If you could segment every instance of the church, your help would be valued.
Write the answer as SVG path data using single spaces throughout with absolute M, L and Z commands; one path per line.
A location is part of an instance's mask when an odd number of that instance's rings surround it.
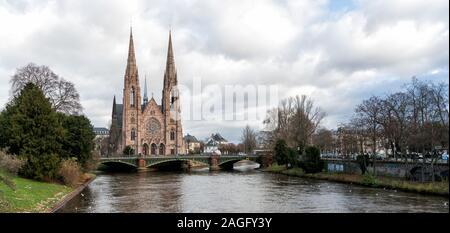
M 159 156 L 166 155 L 174 155 L 183 154 L 185 150 L 181 120 L 181 115 L 179 102 L 179 93 L 177 87 L 177 72 L 175 66 L 172 44 L 171 33 L 169 31 L 169 39 L 166 64 L 163 83 L 161 104 L 158 104 L 153 97 L 149 100 L 147 94 L 147 82 L 145 78 L 143 98 L 141 100 L 141 88 L 139 82 L 139 77 L 135 54 L 132 29 L 130 31 L 129 46 L 127 62 L 124 78 L 123 99 L 121 104 L 116 103 L 116 97 L 113 98 L 112 117 L 110 132 L 110 154 L 121 154 L 128 145 L 132 148 L 135 154 Z

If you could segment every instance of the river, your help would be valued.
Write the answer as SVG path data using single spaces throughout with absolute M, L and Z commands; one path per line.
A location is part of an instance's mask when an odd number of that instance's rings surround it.
M 449 212 L 448 205 L 449 198 L 443 197 L 423 195 L 390 190 L 370 188 L 346 184 L 300 178 L 264 172 L 252 169 L 257 165 L 246 165 L 238 166 L 232 171 L 209 172 L 207 168 L 189 172 L 147 172 L 125 173 L 99 173 L 94 181 L 81 193 L 64 206 L 59 212 L 181 212 L 185 213 L 196 212 L 332 212 Z

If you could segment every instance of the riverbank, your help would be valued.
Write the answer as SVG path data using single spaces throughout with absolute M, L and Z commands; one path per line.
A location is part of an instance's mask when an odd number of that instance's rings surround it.
M 62 202 L 67 202 L 70 197 L 78 194 L 80 188 L 84 186 L 95 178 L 95 175 L 91 174 L 83 174 L 80 178 L 80 184 L 76 187 L 72 188 L 58 183 L 51 183 L 43 182 L 17 177 L 13 177 L 12 180 L 15 184 L 15 190 L 14 190 L 2 183 L 0 183 L 1 198 L 0 205 L 0 212 L 6 213 L 11 212 L 16 213 L 18 212 L 33 213 L 52 212 L 56 207 L 61 205 Z
M 326 173 L 324 172 L 312 174 L 307 174 L 300 168 L 296 168 L 286 169 L 285 166 L 274 165 L 272 166 L 261 170 L 268 172 L 276 173 L 305 178 L 331 181 L 336 182 L 360 185 L 368 187 L 391 189 L 424 194 L 444 196 L 449 197 L 449 181 L 420 183 L 421 182 L 408 181 L 390 177 L 375 177 L 368 175 L 338 173 Z

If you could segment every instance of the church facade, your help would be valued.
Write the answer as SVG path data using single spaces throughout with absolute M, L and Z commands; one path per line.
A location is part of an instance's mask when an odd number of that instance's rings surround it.
M 139 82 L 139 76 L 136 61 L 132 30 L 130 33 L 128 57 L 124 78 L 123 99 L 121 104 L 116 103 L 116 98 L 113 99 L 112 118 L 110 132 L 110 145 L 112 145 L 111 154 L 121 154 L 127 146 L 133 147 L 134 154 L 161 156 L 162 155 L 172 155 L 183 154 L 185 150 L 181 120 L 181 115 L 179 101 L 179 93 L 177 87 L 177 72 L 175 66 L 172 44 L 171 34 L 169 31 L 169 37 L 167 57 L 163 83 L 161 104 L 157 103 L 154 98 L 148 99 L 147 92 L 147 82 L 145 78 L 143 97 L 141 99 L 141 88 Z

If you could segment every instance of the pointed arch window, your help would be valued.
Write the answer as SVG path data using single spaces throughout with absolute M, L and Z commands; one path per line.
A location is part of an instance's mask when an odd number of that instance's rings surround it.
M 131 88 L 130 97 L 130 106 L 133 107 L 135 106 L 135 92 L 134 87 Z
M 131 131 L 131 141 L 134 141 L 136 138 L 136 130 L 133 128 Z
M 161 143 L 159 147 L 159 155 L 165 155 L 165 147 L 163 143 Z
M 173 140 L 171 141 L 175 140 L 175 132 L 172 130 L 170 133 L 170 140 Z
M 151 155 L 156 155 L 157 151 L 157 145 L 154 143 L 152 143 L 151 146 Z

